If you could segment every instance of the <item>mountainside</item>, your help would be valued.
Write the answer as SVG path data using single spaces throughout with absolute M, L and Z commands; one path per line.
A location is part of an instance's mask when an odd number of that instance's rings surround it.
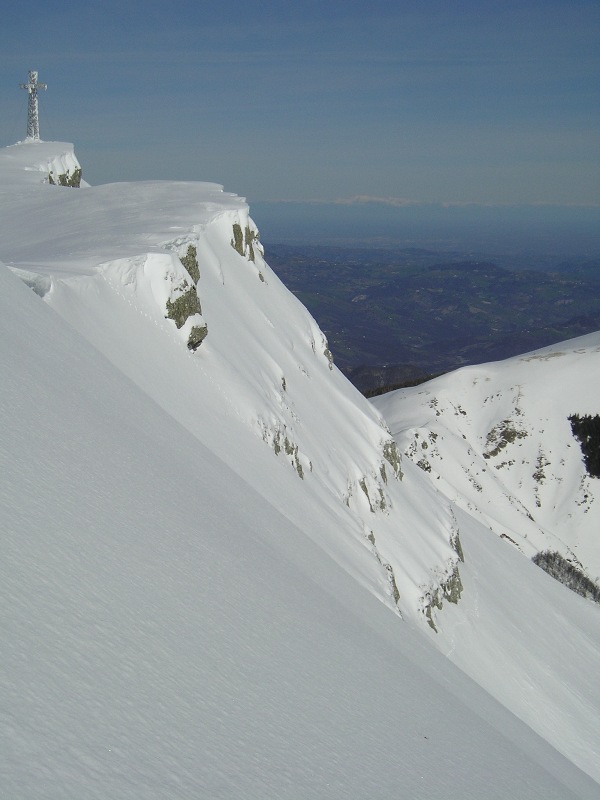
M 597 417 L 600 392 L 600 332 L 500 362 L 465 368 L 422 385 L 386 394 L 372 401 L 387 419 L 401 452 L 419 466 L 434 487 L 462 511 L 457 516 L 462 530 L 471 530 L 464 517 L 475 520 L 502 540 L 494 550 L 494 564 L 504 564 L 511 549 L 542 563 L 562 581 L 589 598 L 600 598 L 600 527 L 599 478 L 587 466 L 572 418 Z M 595 716 L 600 693 L 596 682 L 598 659 L 572 628 L 566 636 L 552 629 L 552 610 L 547 608 L 539 619 L 531 614 L 530 599 L 523 603 L 523 586 L 511 567 L 477 569 L 467 561 L 460 569 L 465 591 L 460 607 L 447 612 L 437 645 L 463 669 L 552 742 L 578 759 L 577 751 L 590 736 L 597 740 Z M 588 719 L 587 724 L 575 713 L 565 727 L 553 727 L 554 707 L 561 704 L 573 670 L 579 671 L 589 690 L 570 699 Z M 577 620 L 588 614 L 596 625 L 600 616 L 600 607 L 555 582 L 561 593 L 554 610 L 563 615 L 569 603 Z M 551 678 L 547 665 L 554 662 L 558 670 Z M 510 652 L 500 645 L 510 636 Z M 592 443 L 597 454 L 600 442 L 597 436 Z M 528 687 L 527 692 L 515 691 L 515 687 Z M 585 708 L 591 696 L 597 700 Z
M 584 569 L 595 582 L 600 582 L 600 504 L 598 475 L 591 474 L 584 461 L 580 441 L 573 430 L 572 417 L 596 416 L 600 411 L 600 333 L 595 333 L 496 363 L 467 367 L 418 387 L 402 390 L 374 399 L 374 405 L 384 414 L 402 451 L 425 472 L 440 491 L 530 558 L 546 550 L 556 551 L 576 566 Z
M 510 615 L 525 608 L 535 630 L 543 618 L 552 636 L 597 665 L 600 648 L 600 622 L 595 605 L 569 593 L 511 548 L 490 565 L 490 556 L 502 543 L 435 488 L 410 458 L 402 458 L 383 418 L 340 374 L 316 323 L 269 269 L 245 202 L 214 184 L 155 182 L 87 187 L 69 144 L 26 142 L 0 151 L 0 350 L 3 372 L 0 401 L 5 419 L 1 440 L 3 534 L 0 584 L 4 649 L 0 761 L 4 792 L 8 798 L 374 797 L 400 792 L 408 797 L 596 798 L 600 697 L 590 674 L 581 675 L 533 634 L 525 667 L 549 673 L 529 691 L 522 681 L 523 664 L 508 663 L 519 688 L 485 686 L 475 670 L 457 669 L 445 655 L 487 664 L 488 648 L 459 640 L 455 632 L 474 611 L 508 654 L 523 634 L 510 626 Z M 514 603 L 485 605 L 507 569 L 519 588 Z M 520 711 L 542 700 L 536 719 Z
M 284 287 L 264 261 L 258 234 L 244 201 L 213 184 L 156 182 L 108 185 L 75 190 L 39 185 L 33 187 L 3 185 L 7 210 L 0 222 L 2 257 L 54 309 L 194 436 L 214 450 L 293 522 L 300 524 L 327 552 L 334 552 L 353 574 L 384 601 L 406 613 L 427 611 L 433 594 L 442 592 L 457 570 L 456 532 L 449 506 L 424 519 L 420 508 L 411 508 L 401 487 L 402 473 L 394 441 L 378 413 L 334 370 L 326 339 L 305 309 Z M 38 150 L 36 143 L 5 149 L 10 155 L 15 149 L 26 164 Z M 423 535 L 418 543 L 396 523 L 398 513 Z M 36 220 L 33 234 L 24 236 L 18 221 L 30 217 Z M 313 514 L 305 507 L 307 494 L 321 498 Z M 62 161 L 74 158 L 71 146 L 63 145 Z M 290 467 L 284 473 L 273 458 L 274 453 Z M 257 438 L 267 445 L 255 448 Z M 402 496 L 402 510 L 394 508 Z

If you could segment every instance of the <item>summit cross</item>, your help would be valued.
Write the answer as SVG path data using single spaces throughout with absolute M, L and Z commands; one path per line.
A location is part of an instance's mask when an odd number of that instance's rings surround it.
M 26 89 L 29 93 L 28 104 L 27 131 L 27 139 L 36 141 L 40 141 L 39 128 L 38 99 L 37 94 L 38 89 L 47 89 L 47 84 L 38 83 L 38 71 L 28 71 L 29 82 L 25 84 L 20 84 L 20 88 Z

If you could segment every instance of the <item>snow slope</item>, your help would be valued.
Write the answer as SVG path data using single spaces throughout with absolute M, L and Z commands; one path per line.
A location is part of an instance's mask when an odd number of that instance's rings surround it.
M 482 589 L 502 576 L 487 567 L 487 556 L 500 542 L 440 495 L 409 458 L 401 466 L 383 418 L 331 366 L 325 339 L 313 320 L 267 267 L 245 202 L 214 185 L 158 182 L 74 189 L 48 183 L 48 175 L 73 175 L 79 168 L 70 144 L 24 143 L 0 152 L 0 260 L 0 329 L 2 433 L 0 439 L 1 582 L 0 781 L 3 796 L 14 798 L 222 798 L 307 797 L 596 798 L 600 787 L 594 759 L 599 702 L 593 684 L 552 655 L 539 693 L 485 691 L 437 650 L 460 651 L 457 633 L 486 608 L 485 620 L 508 653 L 516 640 L 508 608 L 483 605 Z M 599 651 L 598 617 L 568 604 L 563 617 L 553 613 L 550 628 L 594 664 Z M 554 604 L 561 587 L 509 548 L 508 562 L 528 583 L 516 607 L 528 607 L 534 626 Z M 561 684 L 563 693 L 533 723 L 515 707 L 515 696 L 535 703 Z M 536 639 L 528 665 L 537 669 L 548 652 Z M 206 327 L 208 335 L 194 351 L 187 348 L 194 329 Z M 184 298 L 186 315 L 180 326 L 167 315 Z M 579 721 L 588 740 L 571 734 Z M 460 562 L 459 530 L 466 563 Z
M 40 167 L 37 184 L 31 184 L 31 169 L 23 170 L 28 182 L 20 186 L 17 170 L 0 186 L 2 259 L 75 328 L 197 438 L 215 451 L 270 501 L 385 602 L 404 613 L 423 615 L 432 597 L 453 577 L 458 561 L 453 520 L 449 507 L 437 502 L 424 511 L 401 486 L 401 468 L 392 437 L 378 413 L 332 366 L 326 339 L 304 307 L 289 293 L 264 261 L 256 229 L 244 201 L 213 184 L 161 182 L 122 183 L 76 190 L 41 184 L 46 172 Z M 166 315 L 166 304 L 186 294 L 195 283 L 202 312 L 191 315 L 179 329 Z M 6 148 L 13 163 L 30 164 L 36 151 L 35 142 Z M 199 349 L 192 355 L 185 345 L 193 327 L 206 325 L 209 333 Z M 192 279 L 182 262 L 192 246 L 200 278 Z M 55 145 L 62 161 L 73 160 L 72 145 Z M 24 236 L 22 219 L 35 218 L 34 230 Z M 285 472 L 273 457 L 274 452 L 291 467 Z M 36 161 L 43 164 L 52 160 L 48 152 Z M 255 447 L 257 437 L 265 446 Z
M 596 797 L 598 787 L 467 680 L 408 627 L 399 634 L 399 621 L 214 454 L 201 444 L 4 268 L 0 269 L 3 437 L 2 441 L 2 719 L 0 756 L 3 796 L 14 798 L 225 798 L 381 796 L 400 791 L 409 797 Z
M 403 452 L 420 466 L 439 490 L 529 557 L 543 550 L 556 550 L 589 573 L 592 580 L 600 581 L 600 501 L 597 479 L 587 475 L 578 440 L 573 435 L 569 418 L 572 414 L 598 414 L 600 390 L 600 333 L 595 333 L 500 362 L 464 368 L 419 387 L 394 392 L 375 400 L 376 407 L 383 413 Z
M 582 599 L 535 567 L 528 558 L 547 549 L 558 552 L 598 583 L 600 569 L 598 479 L 587 475 L 578 440 L 572 434 L 569 415 L 597 414 L 600 389 L 600 336 L 599 332 L 497 363 L 467 367 L 418 387 L 390 393 L 373 401 L 387 420 L 402 452 L 420 466 L 423 475 L 456 506 L 465 560 L 460 569 L 464 590 L 460 606 L 447 608 L 436 645 L 460 667 L 553 744 L 598 779 L 600 775 L 600 686 L 598 682 L 600 606 Z M 490 542 L 490 530 L 500 538 Z

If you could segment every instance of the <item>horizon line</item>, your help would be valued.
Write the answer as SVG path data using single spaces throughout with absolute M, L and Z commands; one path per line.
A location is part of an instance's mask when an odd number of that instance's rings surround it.
M 348 197 L 340 197 L 333 199 L 311 198 L 305 199 L 291 198 L 271 198 L 260 200 L 254 200 L 252 204 L 260 203 L 344 206 L 365 205 L 380 205 L 397 208 L 420 207 L 439 207 L 443 208 L 464 207 L 499 208 L 506 207 L 519 208 L 526 207 L 535 208 L 542 207 L 596 209 L 600 209 L 600 202 L 578 202 L 526 201 L 459 201 L 419 200 L 409 198 L 389 196 L 385 197 L 366 195 L 355 195 Z

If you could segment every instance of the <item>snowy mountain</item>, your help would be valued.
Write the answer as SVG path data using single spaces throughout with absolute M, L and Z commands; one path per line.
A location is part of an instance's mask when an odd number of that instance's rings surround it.
M 383 417 L 336 370 L 318 325 L 269 269 L 246 203 L 215 184 L 162 182 L 85 186 L 71 144 L 27 142 L 0 151 L 1 404 L 5 420 L 2 436 L 2 713 L 0 760 L 4 795 L 11 798 L 378 797 L 598 797 L 599 695 L 593 677 L 600 650 L 600 623 L 596 606 L 566 590 L 438 491 L 419 467 L 400 455 Z M 481 679 L 490 659 L 490 636 L 504 652 L 514 683 Z M 541 619 L 550 635 L 591 664 L 584 675 L 543 639 Z M 494 604 L 491 592 L 509 574 L 515 578 L 515 595 Z M 525 641 L 533 628 L 523 664 L 510 650 Z M 529 624 L 516 631 L 512 617 L 525 613 Z
M 33 142 L 6 148 L 4 157 L 12 164 L 37 164 L 40 171 L 23 170 L 28 185 L 7 180 L 0 191 L 5 200 L 0 227 L 2 258 L 45 301 L 194 436 L 207 445 L 281 511 L 389 605 L 406 613 L 428 611 L 431 599 L 451 584 L 457 568 L 456 533 L 451 510 L 438 502 L 432 515 L 407 503 L 396 446 L 382 418 L 333 367 L 325 338 L 304 307 L 286 290 L 264 260 L 257 230 L 243 201 L 213 184 L 156 182 L 108 185 L 71 191 L 41 183 L 66 165 L 78 170 L 71 145 Z M 33 230 L 23 235 L 23 220 L 34 218 Z M 404 525 L 398 526 L 396 506 L 401 503 Z M 285 472 L 273 456 L 290 467 Z M 417 543 L 411 531 L 423 532 Z
M 587 471 L 579 441 L 572 428 L 571 416 L 598 415 L 600 388 L 600 333 L 595 333 L 496 363 L 464 368 L 419 387 L 395 392 L 374 401 L 391 426 L 401 450 L 427 474 L 436 488 L 530 558 L 543 551 L 555 551 L 588 574 L 596 582 L 600 582 L 600 499 L 598 478 Z
M 419 386 L 390 393 L 373 401 L 389 423 L 401 451 L 422 469 L 422 474 L 463 514 L 457 514 L 462 530 L 471 530 L 468 518 L 497 535 L 503 542 L 488 553 L 485 575 L 481 570 L 470 586 L 468 561 L 461 569 L 465 591 L 459 610 L 448 612 L 438 644 L 463 669 L 554 744 L 577 760 L 591 735 L 597 741 L 596 720 L 600 691 L 597 685 L 597 657 L 587 643 L 551 627 L 554 613 L 566 620 L 566 605 L 574 602 L 571 626 L 588 614 L 596 623 L 600 607 L 577 599 L 564 587 L 553 608 L 540 609 L 540 617 L 531 613 L 532 596 L 523 589 L 537 574 L 516 580 L 513 567 L 493 568 L 507 559 L 510 548 L 534 559 L 545 553 L 558 554 L 586 586 L 600 583 L 600 507 L 597 477 L 589 473 L 570 418 L 597 414 L 600 391 L 600 332 L 499 362 L 464 368 Z M 574 713 L 557 732 L 555 724 L 573 668 L 582 670 L 581 679 L 590 689 L 571 698 L 589 721 Z M 562 664 L 556 663 L 556 646 L 560 641 Z M 522 697 L 514 688 L 530 685 Z M 590 754 L 598 762 L 597 743 Z M 499 643 L 511 641 L 508 651 Z M 592 695 L 596 702 L 585 707 Z

